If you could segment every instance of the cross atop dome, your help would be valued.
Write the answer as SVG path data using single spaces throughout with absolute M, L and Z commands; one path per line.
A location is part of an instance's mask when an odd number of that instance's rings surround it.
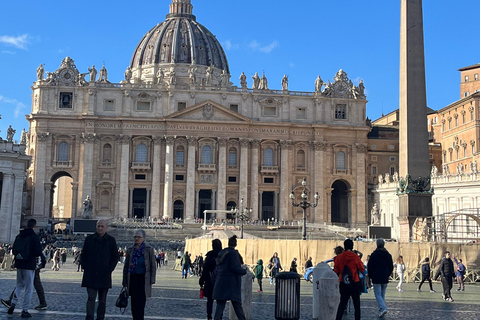
M 172 0 L 172 2 L 170 5 L 170 12 L 167 16 L 167 18 L 176 17 L 184 17 L 191 18 L 195 19 L 195 16 L 192 14 L 193 10 L 193 5 L 191 4 L 191 0 Z

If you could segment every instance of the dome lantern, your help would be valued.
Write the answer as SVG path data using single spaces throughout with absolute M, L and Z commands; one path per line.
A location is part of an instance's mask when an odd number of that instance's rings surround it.
M 170 12 L 167 16 L 167 19 L 175 17 L 184 17 L 189 18 L 195 21 L 196 19 L 194 15 L 193 14 L 193 5 L 191 4 L 191 0 L 172 0 L 172 2 L 170 5 Z

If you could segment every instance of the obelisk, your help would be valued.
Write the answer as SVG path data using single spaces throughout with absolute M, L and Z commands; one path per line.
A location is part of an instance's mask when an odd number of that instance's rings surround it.
M 399 190 L 399 207 L 400 241 L 406 242 L 411 240 L 412 226 L 417 217 L 432 216 L 432 193 L 430 183 L 430 169 L 428 141 L 426 93 L 425 75 L 424 42 L 422 0 L 401 0 L 400 59 L 400 88 L 399 97 L 400 119 L 399 174 L 401 178 Z

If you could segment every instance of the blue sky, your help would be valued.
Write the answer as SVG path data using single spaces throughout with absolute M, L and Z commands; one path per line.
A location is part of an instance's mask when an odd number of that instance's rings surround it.
M 223 45 L 227 55 L 234 84 L 239 85 L 238 77 L 242 71 L 249 75 L 265 71 L 271 89 L 280 89 L 283 74 L 289 75 L 289 90 L 313 91 L 315 78 L 320 74 L 324 81 L 331 80 L 340 68 L 344 69 L 356 85 L 360 79 L 364 80 L 368 101 L 367 116 L 374 119 L 398 108 L 400 0 L 357 0 L 329 1 L 319 0 L 289 1 L 285 0 L 273 1 L 244 0 L 240 1 L 210 0 L 192 0 L 197 21 L 207 27 Z M 55 71 L 66 56 L 71 56 L 80 72 L 87 72 L 87 67 L 93 65 L 100 66 L 105 62 L 110 82 L 120 82 L 136 46 L 144 34 L 156 24 L 165 20 L 171 0 L 141 1 L 112 0 L 92 1 L 25 1 L 3 1 L 0 25 L 0 136 L 6 139 L 6 130 L 10 124 L 18 131 L 14 139 L 19 140 L 22 128 L 29 128 L 24 116 L 30 112 L 32 83 L 36 80 L 35 71 L 40 63 L 45 64 L 45 71 Z M 424 16 L 427 93 L 427 105 L 437 110 L 459 99 L 460 68 L 480 62 L 480 42 L 477 37 L 479 0 L 428 0 L 423 3 Z

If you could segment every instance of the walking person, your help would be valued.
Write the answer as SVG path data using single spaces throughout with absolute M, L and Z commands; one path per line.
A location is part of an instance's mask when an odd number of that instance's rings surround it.
M 433 293 L 435 293 L 435 289 L 434 291 L 433 288 L 431 278 L 431 271 L 429 257 L 426 257 L 424 261 L 422 262 L 421 263 L 422 279 L 417 290 L 419 292 L 421 292 L 421 288 L 424 282 L 428 280 L 430 288 L 430 292 Z
M 228 247 L 219 252 L 216 260 L 217 262 L 217 276 L 215 282 L 213 293 L 213 299 L 215 299 L 217 303 L 214 320 L 221 320 L 227 299 L 230 300 L 238 320 L 245 320 L 246 318 L 243 309 L 241 299 L 241 276 L 245 275 L 247 271 L 241 267 L 241 259 L 239 253 L 235 248 L 237 244 L 237 238 L 235 235 L 228 239 Z
M 466 268 L 464 264 L 463 263 L 462 259 L 458 259 L 458 261 L 454 256 L 453 258 L 457 266 L 456 271 L 456 278 L 458 286 L 457 292 L 458 291 L 465 291 L 464 278 L 466 272 Z
M 453 278 L 455 275 L 453 262 L 450 258 L 450 252 L 446 250 L 445 257 L 441 261 L 435 277 L 436 280 L 440 275 L 443 288 L 443 299 L 446 301 L 452 302 L 454 301 L 451 295 L 451 291 L 453 284 Z
M 188 275 L 188 274 L 190 271 L 191 259 L 189 254 L 187 250 L 184 255 L 182 257 L 180 262 L 182 269 L 182 280 L 183 278 L 187 279 Z
M 276 281 L 275 280 L 277 273 L 278 275 L 279 270 L 283 270 L 282 266 L 281 265 L 279 257 L 277 252 L 275 252 L 269 261 L 272 268 L 271 269 L 271 275 L 270 282 L 271 284 L 275 284 Z
M 222 249 L 222 242 L 218 239 L 214 239 L 212 242 L 212 251 L 207 252 L 201 276 L 199 282 L 200 287 L 204 289 L 204 295 L 207 299 L 207 319 L 212 320 L 213 306 L 213 299 L 214 277 L 215 277 L 214 272 L 216 265 L 216 259 L 219 253 Z
M 37 257 L 42 256 L 42 249 L 39 236 L 35 233 L 36 223 L 35 219 L 28 220 L 26 228 L 20 231 L 19 235 L 16 236 L 13 246 L 14 264 L 17 270 L 16 286 L 14 295 L 7 313 L 12 314 L 18 303 L 21 296 L 22 290 L 24 293 L 21 317 L 24 318 L 32 317 L 28 311 L 30 306 L 34 283 L 34 278 L 37 261 Z
M 95 311 L 95 302 L 98 294 L 97 320 L 104 320 L 106 307 L 106 298 L 109 290 L 112 286 L 112 273 L 117 265 L 118 261 L 118 250 L 115 238 L 106 233 L 108 228 L 106 220 L 98 220 L 96 226 L 96 232 L 92 235 L 87 236 L 84 242 L 81 257 L 81 264 L 84 271 L 81 286 L 86 287 L 88 296 L 86 307 L 86 316 L 85 320 L 93 320 Z
M 294 272 L 297 273 L 297 258 L 294 257 L 291 263 L 290 270 L 290 272 Z
M 123 286 L 128 288 L 128 292 L 131 299 L 131 309 L 133 320 L 143 320 L 145 311 L 146 299 L 151 297 L 152 287 L 156 279 L 156 259 L 153 247 L 145 243 L 146 234 L 144 230 L 139 229 L 135 231 L 134 240 L 134 245 L 127 249 L 125 262 L 123 270 Z
M 404 273 L 406 269 L 403 259 L 403 256 L 400 255 L 397 259 L 395 264 L 396 268 L 396 271 L 399 278 L 399 282 L 396 288 L 399 292 L 403 292 L 402 283 L 403 285 L 404 279 Z
M 257 262 L 257 264 L 254 270 L 254 276 L 257 280 L 258 286 L 259 284 L 259 288 L 258 292 L 260 293 L 263 292 L 262 284 L 264 267 L 263 266 L 263 260 L 261 259 L 260 258 Z
M 368 260 L 367 268 L 369 276 L 373 284 L 374 293 L 379 309 L 379 317 L 382 318 L 387 314 L 387 307 L 385 301 L 385 295 L 389 280 L 389 278 L 393 271 L 393 260 L 391 255 L 385 248 L 385 242 L 383 238 L 376 239 L 377 248 L 370 256 Z
M 337 311 L 336 320 L 341 320 L 347 305 L 350 296 L 352 299 L 355 310 L 355 320 L 361 320 L 360 297 L 361 288 L 360 283 L 359 272 L 364 272 L 365 268 L 360 258 L 356 253 L 352 252 L 353 248 L 353 241 L 347 238 L 344 242 L 344 249 L 346 250 L 334 258 L 334 272 L 339 276 L 340 288 L 340 302 Z

